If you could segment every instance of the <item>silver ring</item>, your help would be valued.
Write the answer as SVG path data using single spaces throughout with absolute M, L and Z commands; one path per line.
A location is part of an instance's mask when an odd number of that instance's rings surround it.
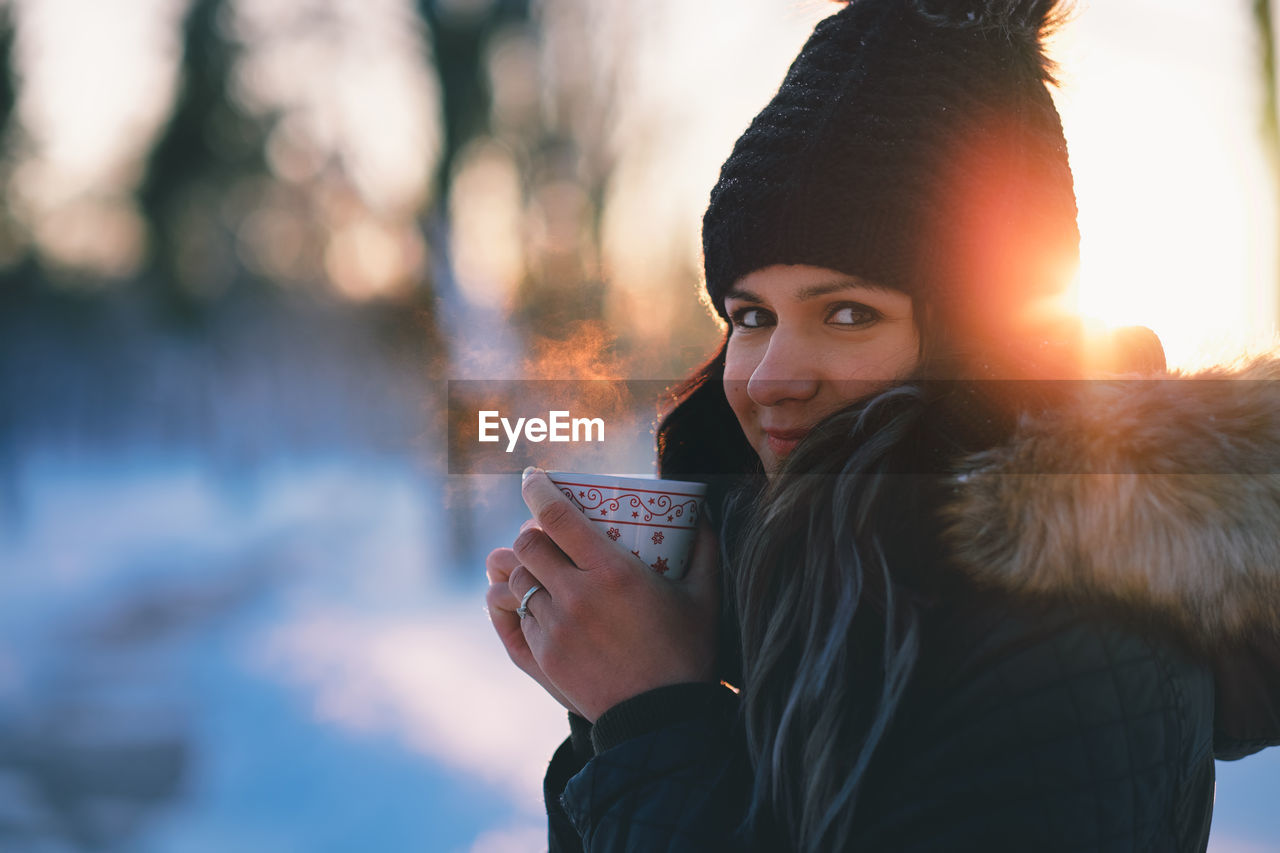
M 535 583 L 523 596 L 519 606 L 516 611 L 518 617 L 522 620 L 529 616 L 528 603 L 532 596 L 538 591 L 542 589 L 541 584 Z

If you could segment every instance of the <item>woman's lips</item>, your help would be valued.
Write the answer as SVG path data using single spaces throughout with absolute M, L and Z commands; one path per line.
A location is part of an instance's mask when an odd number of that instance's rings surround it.
M 780 459 L 788 455 L 808 433 L 808 429 L 798 429 L 794 430 L 765 430 L 767 443 L 772 453 Z

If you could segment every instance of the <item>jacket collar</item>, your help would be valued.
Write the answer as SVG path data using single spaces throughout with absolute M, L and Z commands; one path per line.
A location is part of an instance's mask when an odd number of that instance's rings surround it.
M 1195 373 L 1076 383 L 1066 404 L 1021 420 L 1007 443 L 965 458 L 944 510 L 945 536 L 961 568 L 975 580 L 1022 592 L 1106 598 L 1157 610 L 1186 627 L 1194 641 L 1211 648 L 1258 630 L 1280 636 L 1280 381 L 1280 351 Z

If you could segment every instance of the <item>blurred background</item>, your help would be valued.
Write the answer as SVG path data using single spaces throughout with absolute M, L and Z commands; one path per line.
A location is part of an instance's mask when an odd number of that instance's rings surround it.
M 820 0 L 182 0 L 0 0 L 0 849 L 7 851 L 525 851 L 545 846 L 539 779 L 566 726 L 562 712 L 509 664 L 483 613 L 483 554 L 510 542 L 524 516 L 515 475 L 449 476 L 444 439 L 448 380 L 625 377 L 675 380 L 708 355 L 720 333 L 698 300 L 698 227 L 706 196 L 733 141 L 773 91 L 814 22 L 836 8 Z M 1160 333 L 1173 363 L 1187 367 L 1269 341 L 1280 315 L 1275 29 L 1268 0 L 1085 0 L 1052 49 L 1061 66 L 1059 100 L 1076 173 L 1085 258 L 1070 301 L 1098 324 L 1146 323 Z M 1220 765 L 1212 851 L 1280 850 L 1280 749 Z M 649 466 L 651 410 L 642 416 L 628 464 Z

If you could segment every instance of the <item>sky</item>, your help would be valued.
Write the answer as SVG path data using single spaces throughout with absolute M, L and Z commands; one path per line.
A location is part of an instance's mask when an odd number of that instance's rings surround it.
M 1060 88 L 1055 92 L 1076 178 L 1083 261 L 1070 307 L 1107 326 L 1146 324 L 1160 334 L 1172 364 L 1195 365 L 1271 339 L 1277 316 L 1277 226 L 1273 166 L 1265 153 L 1258 124 L 1262 94 L 1248 3 L 1158 2 L 1151 0 L 1080 0 L 1070 21 L 1049 44 L 1050 57 L 1058 62 Z M 621 283 L 642 293 L 659 289 L 672 270 L 654 262 L 655 254 L 696 269 L 698 224 L 707 194 L 734 139 L 776 87 L 814 22 L 835 8 L 832 3 L 714 0 L 693 4 L 668 0 L 646 4 L 643 13 L 620 3 L 615 24 L 638 42 L 616 129 L 620 176 L 606 212 L 606 248 Z
M 1267 157 L 1259 130 L 1259 74 L 1248 1 L 1079 0 L 1072 19 L 1049 46 L 1062 84 L 1056 93 L 1075 171 L 1082 235 L 1082 264 L 1071 306 L 1105 325 L 1142 323 L 1157 330 L 1173 363 L 1191 365 L 1269 341 L 1279 315 L 1274 160 Z M 642 6 L 577 0 L 543 0 L 545 56 L 529 56 L 528 42 L 513 37 L 493 58 L 494 92 L 520 104 L 539 97 L 525 82 L 531 73 L 553 76 L 561 90 L 582 91 L 589 120 L 577 122 L 586 149 L 598 148 L 613 166 L 602 211 L 602 273 L 631 302 L 612 318 L 643 333 L 657 333 L 696 300 L 700 217 L 719 166 L 739 132 L 772 93 L 813 23 L 836 8 L 824 0 L 655 0 Z M 334 224 L 327 269 L 340 292 L 356 297 L 379 291 L 377 283 L 422 263 L 421 250 L 397 225 L 425 205 L 440 138 L 438 84 L 408 0 L 234 0 L 231 27 L 248 45 L 238 96 L 249 108 L 282 115 L 271 149 L 273 167 L 288 180 L 304 180 L 329 159 L 341 163 L 364 207 Z M 176 91 L 181 19 L 189 0 L 143 0 L 110 9 L 93 0 L 13 0 L 21 27 L 17 55 L 24 84 L 19 109 L 28 137 L 14 172 L 18 198 L 48 253 L 119 274 L 137 268 L 146 236 L 129 194 L 139 178 L 141 158 L 166 118 Z M 464 286 L 475 300 L 499 301 L 518 281 L 529 229 L 510 152 L 482 144 L 465 159 L 454 246 Z

